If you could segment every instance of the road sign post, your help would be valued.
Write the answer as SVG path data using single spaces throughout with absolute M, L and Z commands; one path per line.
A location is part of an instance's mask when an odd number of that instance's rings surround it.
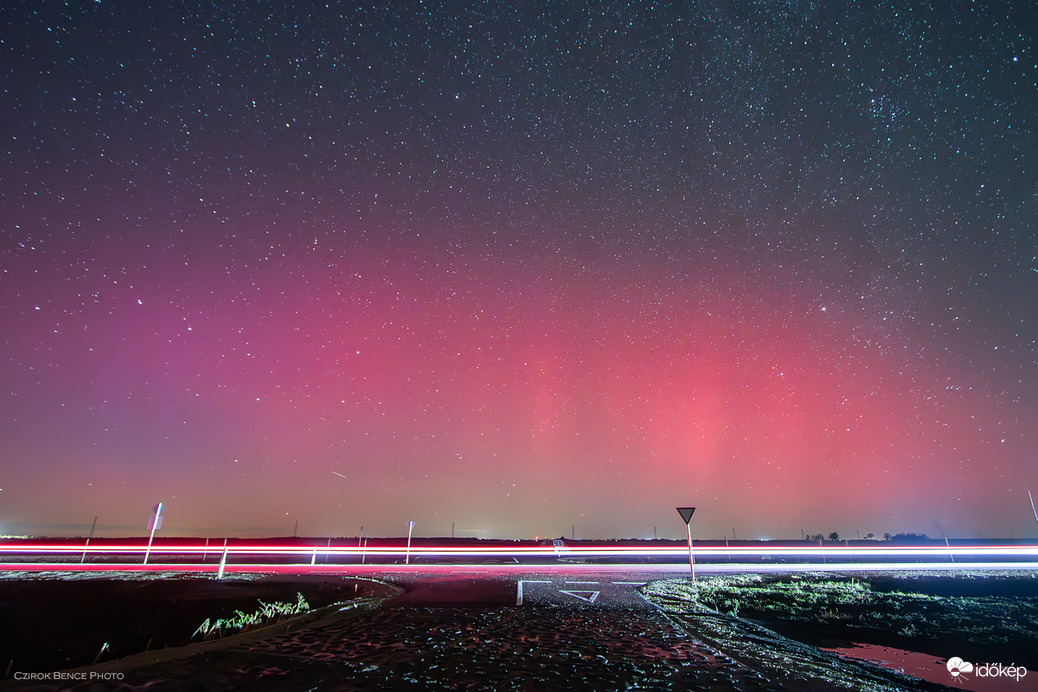
M 678 507 L 677 510 L 686 524 L 689 552 L 689 559 L 691 579 L 694 583 L 695 575 L 693 551 L 690 522 L 696 507 Z

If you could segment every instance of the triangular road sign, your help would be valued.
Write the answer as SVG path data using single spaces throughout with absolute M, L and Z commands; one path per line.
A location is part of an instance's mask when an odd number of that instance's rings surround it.
M 686 524 L 690 522 L 692 516 L 695 510 L 695 507 L 678 507 L 677 510 Z
M 580 591 L 560 590 L 559 592 L 579 599 L 590 603 L 594 603 L 600 592 L 598 591 Z

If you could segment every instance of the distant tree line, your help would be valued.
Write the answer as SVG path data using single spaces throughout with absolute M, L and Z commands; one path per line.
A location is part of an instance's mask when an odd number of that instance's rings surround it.
M 926 534 L 908 532 L 910 533 L 898 533 L 896 534 L 884 533 L 883 540 L 894 542 L 901 542 L 924 541 L 929 540 Z M 815 534 L 806 534 L 806 540 L 815 541 L 829 540 L 830 541 L 837 541 L 841 540 L 839 533 L 834 531 L 830 533 L 826 536 L 821 533 Z M 875 540 L 874 534 L 870 532 L 864 536 L 864 540 Z
M 888 533 L 884 533 L 884 540 L 896 542 L 919 541 L 924 541 L 929 540 L 927 534 L 917 533 L 899 533 L 892 535 Z

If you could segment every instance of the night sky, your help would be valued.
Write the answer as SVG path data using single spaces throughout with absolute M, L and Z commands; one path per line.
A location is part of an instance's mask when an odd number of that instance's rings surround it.
M 1038 15 L 1032 3 L 982 2 L 369 3 L 10 1 L 0 13 L 0 533 L 85 535 L 96 514 L 99 535 L 143 534 L 152 505 L 166 503 L 166 535 L 292 535 L 387 535 L 451 535 L 510 537 L 683 537 L 676 505 L 695 505 L 694 531 L 700 537 L 797 538 L 807 533 L 910 532 L 966 537 L 1036 536 L 1027 489 L 1038 491 L 1038 136 Z

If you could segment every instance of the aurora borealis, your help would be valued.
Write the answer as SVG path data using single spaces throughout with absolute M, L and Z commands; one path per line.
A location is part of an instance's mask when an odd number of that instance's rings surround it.
M 12 2 L 0 14 L 0 533 L 85 533 L 94 515 L 102 532 L 141 534 L 153 503 L 167 504 L 165 532 L 186 535 L 285 534 L 323 535 L 400 535 L 412 519 L 420 535 L 541 536 L 633 537 L 685 535 L 673 507 L 695 504 L 698 535 L 791 538 L 801 532 L 914 532 L 1017 537 L 1036 533 L 1026 489 L 1038 490 L 1033 444 L 1038 411 L 1038 137 L 1038 71 L 1034 8 L 1006 3 L 522 3 L 140 3 L 93 1 L 63 3 Z

